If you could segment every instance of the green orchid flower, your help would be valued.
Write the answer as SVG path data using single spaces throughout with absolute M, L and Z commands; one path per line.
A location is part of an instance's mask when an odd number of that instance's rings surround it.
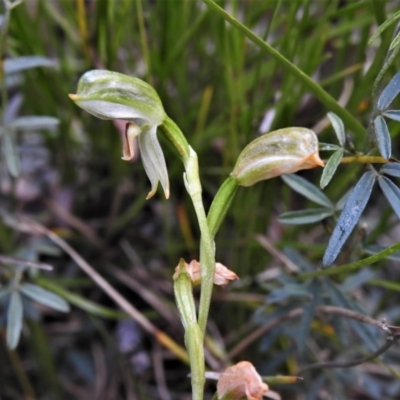
M 139 147 L 144 167 L 152 187 L 146 199 L 151 198 L 156 192 L 159 181 L 162 185 L 166 198 L 169 199 L 169 181 L 165 159 L 157 137 L 157 129 L 167 117 L 158 94 L 151 86 L 142 80 L 119 73 L 106 70 L 92 70 L 87 72 L 80 78 L 76 94 L 70 94 L 69 97 L 80 107 L 91 114 L 101 119 L 110 120 L 123 120 L 127 122 L 123 143 L 123 160 L 131 160 L 134 155 L 134 139 L 138 138 Z

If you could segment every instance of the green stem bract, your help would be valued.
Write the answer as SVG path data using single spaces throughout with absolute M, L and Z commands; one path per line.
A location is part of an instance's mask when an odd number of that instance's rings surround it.
M 192 386 L 193 400 L 203 400 L 203 396 L 205 380 L 205 364 L 203 346 L 203 334 L 198 324 L 194 323 L 186 327 L 185 334 L 185 345 L 188 351 L 190 357 L 191 371 L 191 380 Z
M 208 226 L 212 240 L 214 238 L 224 218 L 237 191 L 239 185 L 237 183 L 232 177 L 228 177 L 222 185 L 215 196 L 210 208 L 207 217 Z
M 194 300 L 192 292 L 192 286 L 191 279 L 184 266 L 185 262 L 181 259 L 178 266 L 179 270 L 178 274 L 174 279 L 174 292 L 176 301 L 185 331 L 185 345 L 189 355 L 191 370 L 191 376 L 193 399 L 199 400 L 203 400 L 203 394 L 205 378 L 205 367 L 203 345 L 203 335 L 196 321 L 196 312 Z
M 224 10 L 211 0 L 203 0 L 209 7 L 241 32 L 251 41 L 263 51 L 275 59 L 290 73 L 297 78 L 331 111 L 337 114 L 343 121 L 346 126 L 359 136 L 365 136 L 365 128 L 345 109 L 338 104 L 335 99 L 331 96 L 318 84 L 281 54 L 256 35 L 249 29 L 234 18 Z

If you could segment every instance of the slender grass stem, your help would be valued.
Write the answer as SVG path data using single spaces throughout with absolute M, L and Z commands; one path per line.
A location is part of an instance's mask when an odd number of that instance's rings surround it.
M 359 136 L 363 137 L 365 134 L 365 129 L 358 120 L 353 117 L 347 110 L 340 106 L 336 100 L 317 83 L 280 53 L 270 46 L 255 34 L 211 0 L 203 0 L 214 12 L 218 14 L 232 25 L 241 31 L 245 36 L 262 50 L 276 60 L 290 73 L 297 78 L 330 110 L 336 113 L 344 122 L 346 126 Z

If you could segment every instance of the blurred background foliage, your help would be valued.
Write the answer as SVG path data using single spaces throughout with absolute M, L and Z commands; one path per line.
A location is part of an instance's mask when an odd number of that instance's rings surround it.
M 2 255 L 53 265 L 52 272 L 0 259 L 0 292 L 17 279 L 24 285 L 36 285 L 57 295 L 53 308 L 46 307 L 46 292 L 13 300 L 24 313 L 21 340 L 16 350 L 6 349 L 7 310 L 11 297 L 0 294 L 0 399 L 190 399 L 189 368 L 125 315 L 55 242 L 11 218 L 24 213 L 47 227 L 70 245 L 161 331 L 183 344 L 183 330 L 174 304 L 171 277 L 180 257 L 190 260 L 198 257 L 199 230 L 182 181 L 183 168 L 173 147 L 159 134 L 169 169 L 171 196 L 167 202 L 160 193 L 148 201 L 144 200 L 150 186 L 139 159 L 129 163 L 120 161 L 122 124 L 99 120 L 78 109 L 67 96 L 75 91 L 78 78 L 90 68 L 109 69 L 142 78 L 156 87 L 168 115 L 176 121 L 198 154 L 205 202 L 208 206 L 244 146 L 260 134 L 292 125 L 313 128 L 322 142 L 337 143 L 326 109 L 302 83 L 201 2 L 193 0 L 26 0 L 11 10 L 9 21 L 2 17 L 2 57 L 7 60 L 39 55 L 31 69 L 26 58 L 2 77 L 3 157 L 0 173 L 1 205 L 0 246 Z M 280 225 L 279 214 L 314 206 L 278 178 L 239 191 L 216 238 L 218 260 L 237 273 L 241 280 L 215 292 L 210 314 L 207 363 L 210 370 L 221 370 L 232 362 L 249 359 L 262 375 L 303 375 L 303 383 L 272 387 L 286 399 L 392 399 L 400 397 L 399 349 L 395 345 L 381 358 L 350 369 L 319 369 L 300 372 L 303 367 L 316 361 L 351 360 L 373 353 L 385 339 L 385 334 L 373 326 L 332 314 L 320 307 L 329 305 L 354 310 L 380 320 L 384 315 L 392 325 L 400 324 L 398 256 L 340 275 L 304 280 L 297 275 L 321 268 L 321 259 L 334 223 L 333 218 L 309 225 Z M 397 1 L 346 0 L 225 0 L 218 3 L 326 90 L 363 125 L 368 126 L 373 84 L 383 65 L 395 28 L 394 23 L 370 46 L 368 39 L 398 7 Z M 400 241 L 398 220 L 380 191 L 375 191 L 358 228 L 340 255 L 337 265 L 351 262 Z M 323 191 L 335 205 L 354 184 L 363 172 L 361 165 L 340 165 L 330 185 Z M 3 128 L 11 121 L 24 116 L 57 117 L 59 124 L 49 119 L 42 130 L 37 119 L 20 129 Z M 349 142 L 367 153 L 371 137 L 347 131 Z M 393 157 L 398 157 L 399 122 L 390 121 Z M 318 187 L 321 169 L 299 174 Z M 386 84 L 400 66 L 396 59 L 382 80 Z M 207 395 L 211 396 L 216 384 L 210 382 Z M 20 168 L 10 175 L 17 162 Z

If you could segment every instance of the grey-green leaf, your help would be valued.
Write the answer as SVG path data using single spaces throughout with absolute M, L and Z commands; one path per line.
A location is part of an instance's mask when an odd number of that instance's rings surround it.
M 299 352 L 302 356 L 306 348 L 306 343 L 310 330 L 315 310 L 319 303 L 319 296 L 320 284 L 317 280 L 313 280 L 309 286 L 309 293 L 313 295 L 311 302 L 304 307 L 304 311 L 301 319 L 297 337 Z
M 328 112 L 327 116 L 331 122 L 339 142 L 342 147 L 344 146 L 346 141 L 344 125 L 343 122 L 340 117 L 339 117 L 335 114 L 331 112 Z
M 383 115 L 390 119 L 397 121 L 400 121 L 400 110 L 388 110 L 383 113 Z
M 341 147 L 335 144 L 327 143 L 325 143 L 319 142 L 319 150 L 322 151 L 335 151 L 341 148 Z
M 389 179 L 383 176 L 379 176 L 378 181 L 379 185 L 385 196 L 398 217 L 399 219 L 400 217 L 400 189 Z
M 4 157 L 6 161 L 7 167 L 10 173 L 14 177 L 18 177 L 20 173 L 20 164 L 15 142 L 14 143 L 13 133 L 4 128 L 2 138 L 2 150 Z
M 389 163 L 382 166 L 379 172 L 384 174 L 399 178 L 400 178 L 400 163 Z
M 20 287 L 21 292 L 26 296 L 35 301 L 62 312 L 68 312 L 70 309 L 69 305 L 64 299 L 57 295 L 51 292 L 36 285 L 28 283 L 23 283 Z
M 23 70 L 31 69 L 37 67 L 57 67 L 57 62 L 48 58 L 40 56 L 21 56 L 23 57 L 18 57 L 10 59 L 6 59 L 4 62 L 4 70 L 5 74 L 9 74 L 19 72 Z
M 10 302 L 8 307 L 7 316 L 7 331 L 6 336 L 7 346 L 12 350 L 16 348 L 18 344 L 21 333 L 22 328 L 23 316 L 23 306 L 21 296 L 18 291 L 13 291 L 10 297 Z
M 400 90 L 400 71 L 395 75 L 384 89 L 381 94 L 378 100 L 377 104 L 377 108 L 379 111 L 383 111 L 387 109 L 387 107 L 391 104 L 395 97 L 399 94 Z
M 8 126 L 13 129 L 24 130 L 34 130 L 49 129 L 53 129 L 60 124 L 58 118 L 47 116 L 23 116 L 25 117 L 20 117 L 12 121 Z
M 315 208 L 317 209 L 312 209 L 296 211 L 284 213 L 278 217 L 279 222 L 283 224 L 287 224 L 298 225 L 314 223 L 322 220 L 333 215 L 334 212 L 333 209 L 325 208 Z
M 337 168 L 340 163 L 344 153 L 344 149 L 340 149 L 335 152 L 332 155 L 327 162 L 323 170 L 323 171 L 320 182 L 320 187 L 323 189 L 328 185 L 336 171 Z
M 364 209 L 368 202 L 375 182 L 376 177 L 374 173 L 369 171 L 363 175 L 354 188 L 345 205 L 339 218 L 329 242 L 323 258 L 323 266 L 329 266 L 334 262 L 345 242 L 358 222 Z
M 391 139 L 390 135 L 385 119 L 381 116 L 377 116 L 374 121 L 375 128 L 375 132 L 378 143 L 378 147 L 381 154 L 385 159 L 389 159 L 391 155 Z
M 285 175 L 281 177 L 284 181 L 287 184 L 294 190 L 302 195 L 307 198 L 316 203 L 329 208 L 332 208 L 333 206 L 332 202 L 329 199 L 319 188 L 309 182 L 305 179 L 297 175 L 293 174 Z

